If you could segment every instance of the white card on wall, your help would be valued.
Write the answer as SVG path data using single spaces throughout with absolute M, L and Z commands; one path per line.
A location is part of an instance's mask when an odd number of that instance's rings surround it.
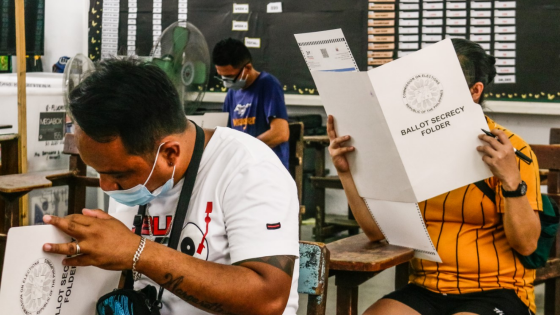
M 282 13 L 282 2 L 272 2 L 267 5 L 267 13 Z
M 259 38 L 253 38 L 245 37 L 244 42 L 245 46 L 249 48 L 260 48 L 261 46 L 261 39 Z
M 232 31 L 248 31 L 248 22 L 246 21 L 234 21 L 236 20 L 232 21 Z
M 234 3 L 233 6 L 233 13 L 236 14 L 245 14 L 249 13 L 249 4 L 240 4 Z

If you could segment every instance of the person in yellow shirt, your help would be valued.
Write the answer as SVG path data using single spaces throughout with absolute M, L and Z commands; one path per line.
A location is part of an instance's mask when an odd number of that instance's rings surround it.
M 416 258 L 411 261 L 411 273 L 408 285 L 387 295 L 368 308 L 364 314 L 401 315 L 405 314 L 440 315 L 492 314 L 525 315 L 536 312 L 533 285 L 535 270 L 527 269 L 521 263 L 517 255 L 529 255 L 535 251 L 540 233 L 538 211 L 542 211 L 538 162 L 532 150 L 522 138 L 486 117 L 489 129 L 496 137 L 481 134 L 479 138 L 485 143 L 474 149 L 482 153 L 482 159 L 490 168 L 494 176 L 484 181 L 496 192 L 495 204 L 473 183 L 422 202 L 419 205 L 430 236 L 442 260 L 442 264 Z M 333 126 L 334 118 L 329 115 L 327 127 L 330 140 L 329 151 L 342 183 L 350 206 L 356 219 L 363 230 L 372 241 L 384 239 L 382 234 L 372 218 L 363 199 L 359 196 L 350 172 L 346 156 L 354 151 L 354 147 L 345 145 L 351 136 L 337 136 Z M 453 39 L 453 43 L 467 81 L 474 102 L 482 104 L 485 86 L 491 83 L 496 74 L 494 57 L 487 54 L 480 45 L 464 39 Z M 514 147 L 532 159 L 531 164 L 518 159 L 514 153 Z

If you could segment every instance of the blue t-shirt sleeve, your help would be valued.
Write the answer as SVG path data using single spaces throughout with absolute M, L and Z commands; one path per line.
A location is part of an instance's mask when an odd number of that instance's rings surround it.
M 228 124 L 227 126 L 231 128 L 231 118 L 232 120 L 231 107 L 233 102 L 232 97 L 232 93 L 229 91 L 228 91 L 225 98 L 223 106 L 222 111 L 225 112 L 229 113 Z
M 272 118 L 280 118 L 288 120 L 287 110 L 284 98 L 284 94 L 279 82 L 275 78 L 271 78 L 267 83 L 267 87 L 264 89 L 266 97 L 265 105 L 264 107 L 267 121 L 269 124 Z

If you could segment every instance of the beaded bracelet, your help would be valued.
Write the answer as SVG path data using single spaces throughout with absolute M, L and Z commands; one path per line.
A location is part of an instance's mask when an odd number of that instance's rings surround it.
M 140 279 L 141 277 L 141 273 L 137 272 L 136 269 L 136 265 L 139 260 L 141 254 L 144 249 L 146 241 L 146 238 L 142 237 L 138 248 L 134 256 L 133 260 L 133 264 L 132 269 L 134 282 Z

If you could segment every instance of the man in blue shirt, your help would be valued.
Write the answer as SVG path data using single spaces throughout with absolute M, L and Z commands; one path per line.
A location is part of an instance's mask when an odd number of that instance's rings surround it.
M 272 148 L 287 169 L 288 167 L 289 147 L 288 143 L 289 135 L 288 117 L 282 88 L 279 81 L 272 75 L 263 71 L 259 72 L 253 68 L 251 54 L 245 45 L 239 40 L 229 38 L 219 42 L 214 48 L 212 56 L 217 72 L 220 76 L 225 87 L 229 89 L 222 110 L 230 114 L 228 126 L 256 137 Z

